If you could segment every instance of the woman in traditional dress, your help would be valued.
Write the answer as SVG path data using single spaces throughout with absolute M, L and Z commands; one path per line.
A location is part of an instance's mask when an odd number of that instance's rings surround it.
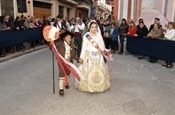
M 76 81 L 75 86 L 75 87 L 81 91 L 92 92 L 102 92 L 110 88 L 110 76 L 109 76 L 107 64 L 106 65 L 104 55 L 105 47 L 104 42 L 100 32 L 99 33 L 97 22 L 94 20 L 93 20 L 89 23 L 88 27 L 90 31 L 91 32 L 87 32 L 83 37 L 83 43 L 80 58 L 83 59 L 83 64 L 80 64 L 79 68 L 85 78 L 85 80 Z

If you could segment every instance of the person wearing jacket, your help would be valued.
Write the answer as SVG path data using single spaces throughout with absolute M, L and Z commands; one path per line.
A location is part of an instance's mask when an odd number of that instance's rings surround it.
M 135 22 L 133 21 L 131 21 L 129 25 L 129 28 L 127 34 L 130 36 L 137 36 L 136 31 L 137 33 L 137 27 L 136 29 Z
M 140 22 L 138 26 L 137 25 L 137 30 L 136 34 L 140 37 L 147 36 L 148 32 L 148 28 L 144 25 L 144 22 Z
M 69 29 L 71 32 L 75 34 L 74 41 L 75 46 L 76 48 L 76 52 L 79 58 L 81 52 L 82 44 L 82 38 L 83 34 L 82 36 L 83 32 L 84 28 L 85 30 L 85 25 L 81 18 L 79 17 L 77 17 L 75 21 L 75 24 L 71 25 Z
M 115 27 L 115 23 L 111 23 L 110 33 L 111 39 L 111 48 L 113 52 L 114 54 L 116 50 L 117 52 L 118 48 L 118 29 Z
M 126 21 L 126 19 L 122 19 L 122 22 L 120 26 L 119 27 L 118 31 L 119 31 L 120 45 L 120 49 L 119 54 L 122 54 L 123 53 L 124 43 L 124 39 L 127 34 L 129 26 Z
M 73 59 L 75 59 L 77 62 L 82 63 L 83 63 L 83 60 L 76 55 L 75 49 L 73 44 L 73 40 L 74 34 L 68 31 L 65 32 L 61 34 L 59 39 L 61 40 L 59 41 L 57 41 L 54 43 L 58 51 L 63 58 L 69 62 L 73 63 Z M 63 70 L 61 68 L 60 63 L 58 66 L 59 72 L 59 76 L 58 74 L 59 80 L 59 93 L 62 97 L 64 95 L 64 82 L 65 78 Z M 64 68 L 67 75 L 68 77 L 70 74 L 70 72 L 65 66 L 64 64 L 63 67 Z M 65 87 L 67 89 L 69 89 L 69 85 L 68 83 Z
M 64 18 L 60 15 L 59 14 L 56 18 L 54 23 L 53 26 L 57 28 L 60 33 L 65 33 L 63 32 L 67 31 L 67 29 L 66 25 L 62 19 Z
M 172 40 L 175 41 L 175 23 L 173 22 L 169 22 L 168 24 L 168 28 L 166 32 L 164 34 L 164 38 L 168 40 Z M 171 68 L 173 66 L 172 62 L 168 61 L 166 61 L 165 64 L 161 65 L 166 67 L 168 68 Z
M 158 39 L 163 38 L 163 31 L 161 27 L 160 23 L 156 23 L 155 22 L 154 27 L 148 34 L 147 37 L 151 38 L 152 39 Z M 149 61 L 148 62 L 155 63 L 159 60 L 153 57 L 150 57 Z
M 111 43 L 110 30 L 110 25 L 111 27 L 109 20 L 107 19 L 104 24 L 103 28 L 103 32 L 101 33 L 103 33 L 103 37 L 105 44 L 106 49 L 110 49 L 111 47 Z
M 148 32 L 148 28 L 144 25 L 144 22 L 140 22 L 138 26 L 137 25 L 137 30 L 136 34 L 140 37 L 147 36 Z M 145 57 L 143 56 L 139 56 L 138 60 L 139 59 L 143 59 Z
M 175 41 L 175 23 L 173 22 L 169 22 L 168 24 L 168 28 L 164 34 L 164 37 L 165 39 Z
M 147 36 L 150 38 L 155 39 L 163 38 L 163 29 L 162 31 L 160 23 L 155 23 L 154 26 L 154 28 L 149 32 Z

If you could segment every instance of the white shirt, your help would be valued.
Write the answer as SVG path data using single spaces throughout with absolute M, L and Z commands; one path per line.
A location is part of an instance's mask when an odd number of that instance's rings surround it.
M 164 36 L 166 39 L 175 41 L 175 29 L 170 29 L 172 30 L 168 29 L 165 34 Z
M 110 35 L 112 35 L 114 30 L 114 28 L 110 29 Z
M 70 59 L 71 48 L 68 44 L 68 43 L 64 41 L 65 47 L 65 59 Z
M 79 24 L 77 25 L 73 25 L 70 27 L 70 31 L 72 31 L 75 27 L 75 32 L 79 32 L 79 28 L 80 30 L 84 30 L 85 28 L 85 24 L 83 22 L 80 26 Z
M 62 26 L 61 21 L 57 22 L 56 29 L 57 27 L 58 31 L 60 31 Z

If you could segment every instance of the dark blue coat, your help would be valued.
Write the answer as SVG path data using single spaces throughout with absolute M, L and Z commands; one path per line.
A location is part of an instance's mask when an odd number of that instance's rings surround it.
M 112 40 L 113 41 L 117 41 L 118 39 L 118 30 L 119 29 L 115 28 L 114 29 L 111 36 Z

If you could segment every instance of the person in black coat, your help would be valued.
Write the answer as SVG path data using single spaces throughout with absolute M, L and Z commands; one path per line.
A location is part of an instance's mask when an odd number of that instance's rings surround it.
M 110 36 L 110 28 L 111 26 L 109 21 L 108 18 L 105 22 L 105 24 L 103 26 L 103 36 L 106 49 L 110 49 L 111 47 L 111 40 L 112 40 Z
M 148 32 L 148 28 L 144 25 L 144 22 L 139 22 L 139 25 L 137 26 L 137 30 L 136 34 L 140 37 L 147 36 Z M 139 59 L 143 59 L 145 57 L 143 56 L 139 56 L 138 60 Z
M 137 30 L 136 34 L 140 37 L 147 36 L 148 32 L 148 28 L 144 25 L 144 22 L 140 22 L 138 26 L 137 25 Z
M 118 30 L 119 34 L 120 44 L 120 49 L 119 47 L 120 51 L 117 53 L 119 54 L 123 54 L 124 49 L 122 48 L 124 48 L 124 44 L 125 38 L 127 34 L 129 28 L 129 24 L 128 26 L 126 19 L 122 19 L 122 23 L 120 25 Z
M 23 24 L 19 16 L 17 16 L 14 22 L 14 29 L 17 30 L 23 30 L 24 29 Z
M 99 25 L 100 30 L 101 32 L 102 37 L 103 35 L 104 31 L 103 33 L 104 29 L 104 22 L 103 18 L 100 18 Z
M 160 19 L 159 18 L 155 18 L 154 22 L 155 23 L 151 25 L 149 29 L 149 32 L 152 32 L 150 31 L 154 28 L 154 24 L 159 23 L 160 23 Z
M 60 31 L 58 32 L 65 33 L 63 32 L 67 31 L 66 23 L 67 22 L 63 21 L 63 17 L 60 15 L 58 15 L 55 20 L 54 24 L 52 25 L 54 26 Z

